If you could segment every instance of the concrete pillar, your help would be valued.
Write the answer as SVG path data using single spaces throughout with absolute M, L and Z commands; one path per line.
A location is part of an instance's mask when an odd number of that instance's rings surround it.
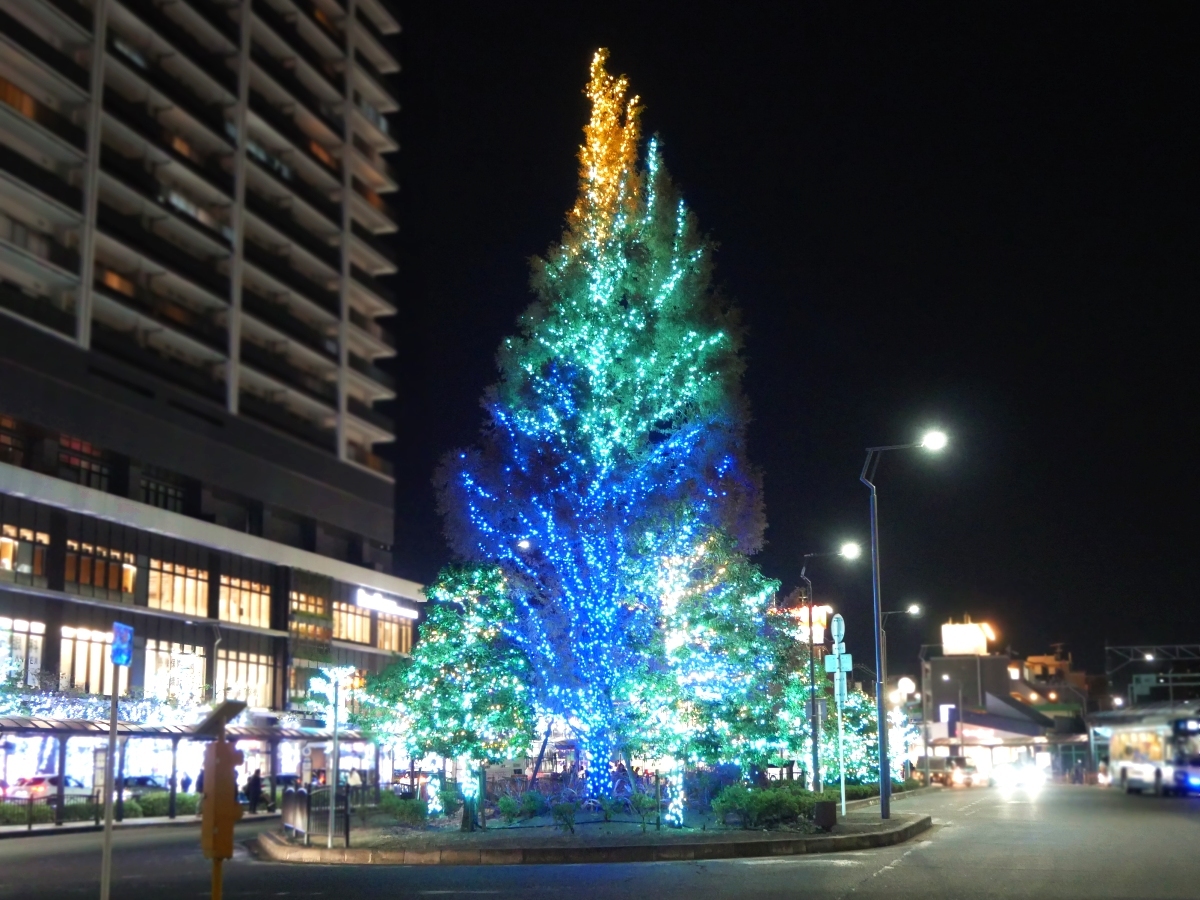
M 55 825 L 62 825 L 64 820 L 65 788 L 67 752 L 67 736 L 60 736 L 58 740 L 58 749 L 57 772 L 58 780 L 55 813 Z
M 180 738 L 176 737 L 171 739 L 172 743 L 171 750 L 171 773 L 169 787 L 168 818 L 175 819 L 177 812 L 177 751 Z

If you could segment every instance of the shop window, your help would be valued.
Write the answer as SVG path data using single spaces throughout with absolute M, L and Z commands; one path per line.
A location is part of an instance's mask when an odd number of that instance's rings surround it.
M 64 575 L 66 591 L 92 596 L 98 596 L 132 603 L 137 571 L 134 555 L 107 548 L 68 539 Z
M 228 576 L 220 576 L 219 616 L 220 620 L 264 628 L 270 628 L 270 586 L 246 579 L 232 578 Z
M 45 624 L 40 622 L 0 617 L 0 684 L 13 684 L 34 687 L 39 687 L 43 651 Z
M 0 527 L 0 580 L 42 587 L 46 586 L 46 554 L 49 543 L 49 534 L 3 523 Z
M 61 690 L 92 694 L 112 695 L 114 668 L 110 660 L 110 648 L 113 638 L 112 633 L 65 626 L 61 628 L 61 641 L 59 673 Z M 119 673 L 119 695 L 128 694 L 128 667 L 116 667 Z
M 205 656 L 203 647 L 152 639 L 148 639 L 146 645 L 144 690 L 147 695 L 162 701 L 186 705 L 199 704 L 204 700 L 205 676 Z
M 348 603 L 334 602 L 333 607 L 333 639 L 366 644 L 370 644 L 370 613 Z
M 251 708 L 268 708 L 272 706 L 275 666 L 272 656 L 243 651 L 218 649 L 216 659 L 216 675 L 214 691 L 216 701 L 232 699 L 245 701 Z
M 292 591 L 290 595 L 290 605 L 289 630 L 292 636 L 298 640 L 315 643 L 328 644 L 332 636 L 331 623 L 329 617 L 329 602 L 323 597 Z
M 412 646 L 412 624 L 410 620 L 385 614 L 379 612 L 377 620 L 377 637 L 376 646 L 381 649 L 397 653 L 407 654 L 411 652 Z
M 208 617 L 208 572 L 204 570 L 154 559 L 149 560 L 148 605 L 152 608 L 182 613 L 191 616 Z
M 60 437 L 59 468 L 58 474 L 60 478 L 103 491 L 107 491 L 110 477 L 109 467 L 103 463 L 103 452 L 90 443 L 74 437 L 64 435 Z
M 309 694 L 311 681 L 320 675 L 318 663 L 311 661 L 296 659 L 289 669 L 289 698 L 293 700 L 305 700 Z
M 19 467 L 23 465 L 26 450 L 24 441 L 18 423 L 12 418 L 0 415 L 0 461 Z

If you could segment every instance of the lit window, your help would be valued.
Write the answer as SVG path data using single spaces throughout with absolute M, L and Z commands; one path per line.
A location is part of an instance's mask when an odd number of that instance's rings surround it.
M 148 639 L 146 643 L 144 690 L 146 694 L 162 701 L 176 703 L 182 705 L 197 704 L 203 701 L 205 682 L 205 653 L 203 647 Z
M 65 588 L 70 592 L 132 602 L 135 587 L 137 571 L 134 555 L 107 548 L 68 539 L 64 574 Z
M 88 694 L 99 694 L 112 695 L 114 665 L 110 661 L 109 650 L 113 637 L 112 633 L 65 626 L 61 629 L 60 673 L 60 690 L 75 691 Z M 129 667 L 117 667 L 119 674 L 119 695 L 128 694 L 128 679 Z
M 74 437 L 64 435 L 60 437 L 59 468 L 59 477 L 81 485 L 107 492 L 109 480 L 109 467 L 103 463 L 101 450 L 90 443 Z
M 290 604 L 289 631 L 294 639 L 311 643 L 329 644 L 332 634 L 332 623 L 330 618 L 328 601 L 322 597 L 293 591 L 290 595 Z
M 241 700 L 254 708 L 268 708 L 272 706 L 274 675 L 275 669 L 273 657 L 267 655 L 234 650 L 218 649 L 216 660 L 216 674 L 214 690 L 216 700 Z
M 370 614 L 356 607 L 346 603 L 334 602 L 333 607 L 333 638 L 350 642 L 366 644 L 370 643 Z
M 412 621 L 381 613 L 377 617 L 377 648 L 397 653 L 407 654 L 411 652 L 412 644 Z
M 220 580 L 219 615 L 220 620 L 264 628 L 270 628 L 270 586 L 248 580 L 221 576 Z
M 0 617 L 0 682 L 11 680 L 18 684 L 33 687 L 39 687 L 45 628 L 45 623 L 5 617 Z
M 0 525 L 0 580 L 45 587 L 46 581 L 46 553 L 49 543 L 49 534 L 7 524 Z
M 193 568 L 151 558 L 149 562 L 148 605 L 152 608 L 182 613 L 191 616 L 204 617 L 208 616 L 208 574 L 206 570 Z

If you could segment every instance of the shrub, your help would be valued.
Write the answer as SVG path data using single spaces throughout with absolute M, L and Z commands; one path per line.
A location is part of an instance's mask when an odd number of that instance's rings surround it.
M 416 798 L 400 797 L 389 791 L 380 794 L 380 807 L 381 811 L 397 819 L 400 823 L 415 826 L 425 825 L 428 815 L 428 804 L 422 799 Z
M 573 835 L 575 831 L 575 823 L 578 807 L 576 803 L 572 802 L 566 802 L 553 805 L 551 810 L 554 822 L 557 827 L 564 827 Z
M 169 793 L 165 791 L 155 791 L 142 794 L 139 798 L 139 803 L 145 815 L 151 817 L 167 816 L 169 812 Z M 177 794 L 177 802 L 179 797 Z
M 659 807 L 659 803 L 655 796 L 646 793 L 638 792 L 633 794 L 630 798 L 630 804 L 635 814 L 639 816 L 642 826 L 642 831 L 646 832 L 646 824 L 650 815 L 657 813 Z
M 30 812 L 27 803 L 23 800 L 17 800 L 0 803 L 0 824 L 9 825 L 25 825 L 29 820 Z M 34 824 L 48 823 L 54 821 L 53 807 L 43 803 L 34 803 L 32 811 Z
M 540 793 L 536 791 L 528 791 L 522 796 L 520 807 L 521 813 L 525 816 L 531 818 L 545 813 L 547 809 L 547 802 L 544 796 Z
M 521 805 L 517 800 L 509 796 L 503 796 L 498 800 L 497 807 L 499 813 L 506 823 L 511 824 L 521 815 Z
M 443 808 L 443 814 L 448 817 L 453 816 L 461 807 L 462 803 L 462 799 L 456 787 L 451 786 L 442 789 L 438 791 L 438 796 Z
M 123 817 L 127 819 L 144 817 L 144 812 L 140 803 L 137 799 L 127 798 L 123 804 Z
M 751 827 L 751 808 L 750 791 L 744 784 L 736 783 L 724 787 L 712 801 L 712 809 L 720 821 L 724 822 L 729 815 L 734 815 L 743 829 Z
M 800 810 L 798 800 L 789 791 L 771 788 L 767 788 L 750 792 L 750 816 L 754 827 L 771 825 L 797 820 Z

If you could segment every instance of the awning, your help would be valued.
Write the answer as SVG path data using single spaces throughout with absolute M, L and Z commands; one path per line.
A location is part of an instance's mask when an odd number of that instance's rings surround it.
M 52 719 L 28 717 L 0 717 L 0 733 L 26 737 L 103 737 L 109 734 L 108 720 Z M 316 742 L 333 740 L 332 731 L 314 728 L 259 725 L 233 725 L 224 729 L 227 740 L 294 740 Z M 176 725 L 146 725 L 117 721 L 117 733 L 119 737 L 131 738 L 209 740 L 210 736 L 195 733 L 194 726 Z M 358 729 L 339 730 L 339 742 L 356 742 L 368 740 Z

